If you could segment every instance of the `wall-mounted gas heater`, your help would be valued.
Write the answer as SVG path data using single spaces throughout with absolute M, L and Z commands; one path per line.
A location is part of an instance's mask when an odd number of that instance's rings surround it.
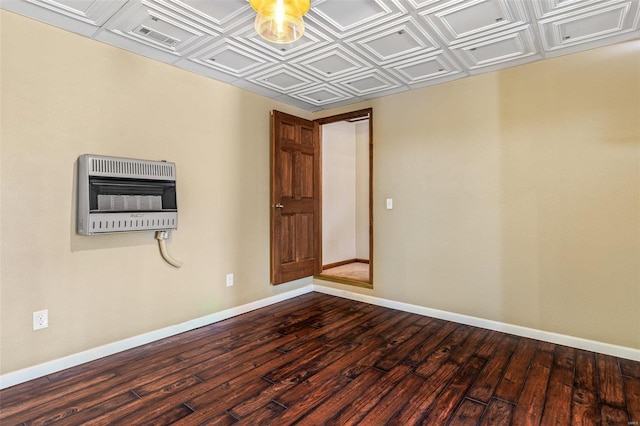
M 172 259 L 166 253 L 165 239 L 169 237 L 169 231 L 177 228 L 177 218 L 176 181 L 175 164 L 170 162 L 132 159 L 85 154 L 78 158 L 78 201 L 77 232 L 82 235 L 90 235 L 119 232 L 142 231 L 155 231 L 164 258 L 175 267 L 180 263 Z

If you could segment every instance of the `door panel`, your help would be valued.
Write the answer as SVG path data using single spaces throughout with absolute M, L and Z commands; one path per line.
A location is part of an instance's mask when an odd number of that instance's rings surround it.
M 321 272 L 320 229 L 320 160 L 319 125 L 314 122 L 280 112 L 275 110 L 272 114 L 271 154 L 271 284 L 278 284 L 313 275 Z
M 302 154 L 300 157 L 300 197 L 304 199 L 312 199 L 314 189 L 317 184 L 314 178 L 314 156 L 312 155 Z

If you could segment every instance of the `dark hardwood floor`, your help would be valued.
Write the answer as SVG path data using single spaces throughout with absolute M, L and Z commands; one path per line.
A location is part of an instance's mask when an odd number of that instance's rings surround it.
M 570 425 L 628 425 L 640 421 L 640 363 L 426 317 L 316 293 L 311 293 L 252 312 L 0 391 L 0 424 L 112 425 L 287 424 L 438 425 Z

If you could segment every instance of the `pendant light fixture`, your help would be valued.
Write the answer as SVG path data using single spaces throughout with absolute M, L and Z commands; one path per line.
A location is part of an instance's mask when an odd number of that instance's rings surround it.
M 254 25 L 256 31 L 261 37 L 270 42 L 277 43 L 290 43 L 299 39 L 304 33 L 304 25 L 302 16 L 310 9 L 310 0 L 249 0 L 252 7 L 256 10 L 257 14 Z

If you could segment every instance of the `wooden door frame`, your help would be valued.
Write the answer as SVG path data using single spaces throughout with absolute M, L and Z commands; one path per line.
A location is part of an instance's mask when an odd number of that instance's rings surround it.
M 368 117 L 369 121 L 368 137 L 369 139 L 369 262 L 369 283 L 363 283 L 362 287 L 373 288 L 374 241 L 373 230 L 374 219 L 373 214 L 373 119 L 373 108 L 367 108 L 350 112 L 335 115 L 313 120 L 320 125 L 320 138 L 319 142 L 320 148 L 320 170 L 322 170 L 322 125 L 328 124 L 360 118 Z M 322 208 L 320 208 L 320 239 L 322 242 Z M 320 192 L 320 198 L 322 199 L 323 189 L 321 185 Z M 322 265 L 322 247 L 319 255 Z

